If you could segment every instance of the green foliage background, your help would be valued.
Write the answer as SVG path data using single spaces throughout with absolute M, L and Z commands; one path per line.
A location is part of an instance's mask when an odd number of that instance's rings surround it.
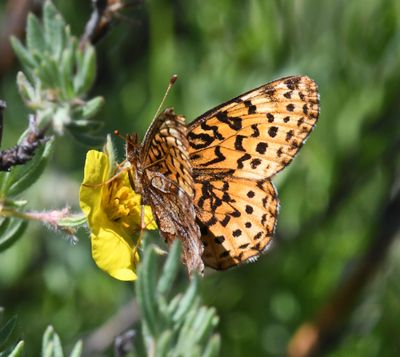
M 103 95 L 107 101 L 99 115 L 105 123 L 104 135 L 117 128 L 123 133 L 136 131 L 143 135 L 159 104 L 170 76 L 177 72 L 179 78 L 167 102 L 190 121 L 203 112 L 240 93 L 279 77 L 294 74 L 310 75 L 319 84 L 321 99 L 321 115 L 317 127 L 293 164 L 274 180 L 280 193 L 281 209 L 275 246 L 256 263 L 221 273 L 207 273 L 201 284 L 203 298 L 207 305 L 215 306 L 220 317 L 219 329 L 223 356 L 278 356 L 284 354 L 291 336 L 302 323 L 313 318 L 374 239 L 380 236 L 379 218 L 398 178 L 399 169 L 400 21 L 400 3 L 396 0 L 319 1 L 315 0 L 183 1 L 149 0 L 136 10 L 128 13 L 134 21 L 118 23 L 98 46 L 98 74 L 92 95 Z M 25 236 L 0 258 L 0 303 L 9 315 L 16 314 L 28 350 L 39 351 L 42 332 L 51 323 L 65 341 L 72 345 L 78 338 L 87 336 L 133 297 L 133 285 L 113 280 L 96 268 L 91 258 L 87 232 L 82 231 L 80 243 L 76 246 L 35 224 L 30 224 Z M 384 264 L 357 301 L 356 308 L 343 325 L 341 339 L 333 345 L 330 356 L 393 356 L 400 350 L 398 334 L 400 315 L 400 243 L 394 240 Z M 68 204 L 77 209 L 78 192 L 87 147 L 78 145 L 68 136 L 57 140 L 55 154 L 43 177 L 30 189 L 31 209 L 61 208 Z M 18 63 L 0 82 L 0 97 L 8 102 L 2 148 L 12 146 L 26 125 L 27 113 L 18 95 L 15 81 Z M 76 34 L 81 34 L 90 13 L 90 1 L 54 1 Z M 181 284 L 186 284 L 186 277 L 182 274 Z M 118 142 L 122 156 L 123 142 Z

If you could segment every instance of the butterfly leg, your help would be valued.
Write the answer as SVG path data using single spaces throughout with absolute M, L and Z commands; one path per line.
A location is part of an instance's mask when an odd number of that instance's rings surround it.
M 110 183 L 116 179 L 118 177 L 124 173 L 128 171 L 128 175 L 130 172 L 130 168 L 126 167 L 127 168 L 123 168 L 107 180 L 101 183 L 97 184 L 83 184 L 83 186 L 88 187 L 95 188 L 99 188 Z M 118 167 L 119 169 L 122 164 L 122 162 L 119 166 L 118 164 Z

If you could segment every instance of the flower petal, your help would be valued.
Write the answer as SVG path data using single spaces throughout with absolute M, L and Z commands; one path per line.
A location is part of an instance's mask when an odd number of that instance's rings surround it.
M 108 157 L 103 153 L 95 150 L 91 150 L 87 153 L 84 171 L 84 176 L 82 184 L 80 188 L 80 206 L 82 210 L 88 218 L 89 226 L 92 227 L 93 215 L 96 216 L 101 208 L 102 195 L 103 185 L 94 188 L 93 185 L 99 185 L 106 181 L 109 167 Z
M 136 280 L 137 277 L 136 272 L 136 267 L 139 261 L 139 256 L 137 251 L 134 255 L 134 247 L 130 244 L 113 230 L 102 227 L 95 236 L 93 233 L 91 237 L 92 249 L 92 255 L 98 267 L 106 272 L 113 277 L 120 280 L 127 281 Z

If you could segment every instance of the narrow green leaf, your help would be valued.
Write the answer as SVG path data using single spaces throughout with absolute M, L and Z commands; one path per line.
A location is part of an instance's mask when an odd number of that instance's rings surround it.
M 53 338 L 53 326 L 47 326 L 47 327 L 43 334 L 42 341 L 42 351 L 45 351 L 46 347 L 51 341 Z
M 63 352 L 62 348 L 61 341 L 58 334 L 54 331 L 53 332 L 53 336 L 52 340 L 54 348 L 53 351 L 53 357 L 63 357 Z
M 24 347 L 24 341 L 22 340 L 23 341 L 19 341 L 15 347 L 8 355 L 8 357 L 18 357 L 22 356 L 23 351 Z
M 47 63 L 48 69 L 49 67 L 49 72 L 51 76 L 51 79 L 54 84 L 54 88 L 61 88 L 62 84 L 61 73 L 60 64 L 60 60 L 56 59 L 53 57 L 49 57 Z
M 21 199 L 23 200 L 10 199 L 8 198 L 3 201 L 3 208 L 21 209 L 21 208 L 25 207 L 28 202 L 29 201 Z
M 160 316 L 160 318 L 163 322 L 163 326 L 166 325 L 170 324 L 171 321 L 169 311 L 169 307 L 166 300 L 164 296 L 160 295 L 159 294 L 157 300 L 158 304 L 158 308 Z
M 65 99 L 73 99 L 75 96 L 73 85 L 73 49 L 68 48 L 63 51 L 61 58 L 60 69 L 60 78 L 61 88 Z
M 54 344 L 52 340 L 51 339 L 42 351 L 42 357 L 53 357 L 54 349 Z
M 165 330 L 158 339 L 156 345 L 155 357 L 166 357 L 170 351 L 171 349 L 172 340 L 173 336 L 172 331 L 168 330 Z M 149 353 L 151 351 L 147 351 L 149 355 Z
M 202 355 L 202 357 L 215 357 L 219 356 L 220 346 L 220 336 L 216 334 L 214 335 L 213 335 L 206 346 L 204 351 Z
M 200 339 L 200 335 L 201 331 L 200 330 L 202 327 L 207 321 L 209 316 L 207 308 L 203 306 L 198 309 L 193 320 L 191 324 L 191 329 L 195 334 L 195 338 L 196 342 Z
M 61 226 L 66 227 L 75 227 L 80 226 L 86 223 L 87 220 L 85 215 L 83 214 L 75 214 L 68 217 L 62 219 L 57 223 Z
M 175 321 L 179 321 L 184 318 L 185 315 L 191 307 L 198 291 L 199 279 L 197 275 L 195 275 L 192 280 L 190 285 L 186 292 L 182 298 L 179 306 L 173 317 L 174 322 Z
M 23 72 L 18 72 L 17 77 L 17 84 L 19 92 L 22 98 L 25 102 L 29 102 L 35 100 L 36 95 L 34 87 L 31 84 Z
M 16 37 L 12 36 L 11 37 L 11 45 L 14 51 L 14 52 L 20 61 L 23 66 L 29 70 L 30 70 L 38 65 L 37 61 L 35 60 L 31 54 L 22 44 Z
M 98 96 L 88 101 L 83 107 L 82 118 L 87 119 L 91 118 L 92 117 L 98 113 L 98 112 L 104 104 L 105 101 L 103 97 Z
M 10 225 L 11 219 L 12 218 L 6 217 L 1 217 L 0 220 L 0 237 L 4 236 L 3 235 L 7 230 Z M 1 242 L 1 237 L 0 240 Z M 1 339 L 0 342 L 1 344 Z
M 12 246 L 22 235 L 24 232 L 28 224 L 28 222 L 24 220 L 15 219 L 14 221 L 9 228 L 0 238 L 0 252 L 5 250 Z
M 42 356 L 44 357 L 51 356 L 52 350 L 53 349 L 52 345 L 52 341 L 54 332 L 54 330 L 52 326 L 48 326 L 45 331 L 42 338 Z
M 6 324 L 0 329 L 0 348 L 4 346 L 7 342 L 15 328 L 17 320 L 16 316 L 13 316 L 12 318 L 8 320 Z
M 74 79 L 74 88 L 75 92 L 78 96 L 82 96 L 86 94 L 88 90 L 92 87 L 95 78 L 96 72 L 96 54 L 93 46 L 89 45 L 85 48 L 83 55 L 82 61 L 78 61 L 78 67 L 76 75 Z
M 168 306 L 168 315 L 172 317 L 175 313 L 178 308 L 180 301 L 182 297 L 181 294 L 179 294 L 173 298 L 170 302 Z
M 156 337 L 158 334 L 157 309 L 156 294 L 156 256 L 153 247 L 150 245 L 145 248 L 142 264 L 139 266 L 138 273 L 139 274 L 136 286 L 136 290 L 139 307 L 142 313 L 145 325 L 146 324 L 151 335 Z
M 187 311 L 184 317 L 183 324 L 180 329 L 179 332 L 178 340 L 176 344 L 176 350 L 178 355 L 186 351 L 191 350 L 196 343 L 195 341 L 194 334 L 192 327 L 195 318 L 198 312 L 198 307 L 199 303 L 197 298 L 196 300 L 196 306 Z
M 30 13 L 28 16 L 27 24 L 26 41 L 28 50 L 32 53 L 35 50 L 40 53 L 44 53 L 47 49 L 42 26 L 37 17 Z
M 197 344 L 203 341 L 209 337 L 210 332 L 214 329 L 218 322 L 218 318 L 216 317 L 215 310 L 203 307 L 200 312 L 202 312 L 197 315 L 195 320 L 193 324 L 193 330 L 195 333 L 195 338 Z
M 37 148 L 32 160 L 26 164 L 18 167 L 14 167 L 9 182 L 7 182 L 8 187 L 9 187 L 6 191 L 8 196 L 14 196 L 22 192 L 34 184 L 43 172 L 47 164 L 49 157 L 53 150 L 54 144 L 54 138 L 50 138 L 45 144 Z
M 80 340 L 74 345 L 73 349 L 70 354 L 69 357 L 81 357 L 82 353 L 82 341 Z
M 166 295 L 169 291 L 176 276 L 178 269 L 180 259 L 179 259 L 181 252 L 181 245 L 179 240 L 175 240 L 171 247 L 169 251 L 168 257 L 163 267 L 163 271 L 158 283 L 157 290 L 158 295 Z
M 55 54 L 55 58 L 60 58 L 61 52 L 64 47 L 64 34 L 65 22 L 61 15 L 51 1 L 47 1 L 44 5 L 43 10 L 43 17 L 44 33 L 46 41 L 48 45 L 51 49 L 51 53 Z
M 58 88 L 59 84 L 59 79 L 57 71 L 57 67 L 54 65 L 54 61 L 52 60 L 50 56 L 46 56 L 41 62 L 38 67 L 36 67 L 34 71 L 35 75 L 39 78 L 46 88 Z

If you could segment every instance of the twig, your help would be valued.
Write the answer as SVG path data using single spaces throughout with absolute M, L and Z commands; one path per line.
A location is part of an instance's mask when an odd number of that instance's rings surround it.
M 136 3 L 142 2 L 138 0 L 127 3 L 122 0 L 92 0 L 92 6 L 93 10 L 91 15 L 85 27 L 85 31 L 81 38 L 80 43 L 81 49 L 85 44 L 89 42 L 93 44 L 97 43 L 100 39 L 104 37 L 107 32 L 112 21 L 118 15 L 120 10 Z
M 43 135 L 47 129 L 47 127 L 39 131 L 36 124 L 36 120 L 34 115 L 29 115 L 29 132 L 19 145 L 18 144 L 11 148 L 4 150 L 0 152 L 0 171 L 7 171 L 13 166 L 20 165 L 24 164 L 33 158 L 34 153 L 38 146 L 42 144 L 49 139 Z
M 0 147 L 1 145 L 2 140 L 3 126 L 3 112 L 6 108 L 6 102 L 2 100 L 0 100 Z
M 113 344 L 115 338 L 125 332 L 139 319 L 137 302 L 133 299 L 118 310 L 114 316 L 113 316 L 101 326 L 84 339 L 84 355 L 88 355 L 92 356 L 103 352 Z
M 332 345 L 332 341 L 337 340 L 340 335 L 342 325 L 352 310 L 363 290 L 374 275 L 378 270 L 386 255 L 393 241 L 397 235 L 400 229 L 400 221 L 398 218 L 400 215 L 400 189 L 398 189 L 382 211 L 376 236 L 369 248 L 348 278 L 337 290 L 333 295 L 328 303 L 322 308 L 313 322 L 307 322 L 302 325 L 293 336 L 288 348 L 288 356 L 293 357 L 305 357 L 321 355 Z

